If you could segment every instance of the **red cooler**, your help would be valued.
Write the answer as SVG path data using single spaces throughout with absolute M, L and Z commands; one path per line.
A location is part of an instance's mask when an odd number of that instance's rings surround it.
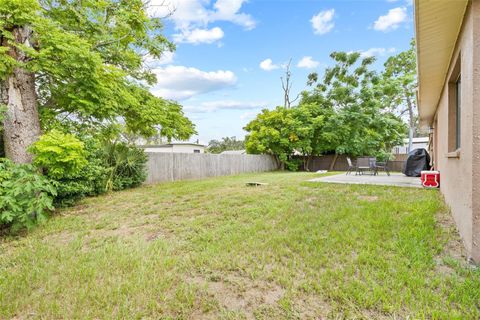
M 422 184 L 424 187 L 433 188 L 438 188 L 440 185 L 440 172 L 438 171 L 421 171 L 421 178 Z

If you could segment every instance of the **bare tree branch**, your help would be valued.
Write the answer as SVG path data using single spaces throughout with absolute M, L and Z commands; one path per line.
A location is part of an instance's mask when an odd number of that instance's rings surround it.
M 281 77 L 282 88 L 284 92 L 284 106 L 285 108 L 289 108 L 291 107 L 291 103 L 295 101 L 298 97 L 293 101 L 290 100 L 290 92 L 293 83 L 290 82 L 291 74 L 290 67 L 292 59 L 291 57 L 290 59 L 287 65 L 286 64 L 285 81 L 283 77 Z

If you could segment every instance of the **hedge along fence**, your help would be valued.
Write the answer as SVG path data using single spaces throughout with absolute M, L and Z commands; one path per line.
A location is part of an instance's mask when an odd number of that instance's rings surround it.
M 194 179 L 199 179 L 209 177 L 223 176 L 247 173 L 272 171 L 280 169 L 274 157 L 269 155 L 237 155 L 178 153 L 145 153 L 148 155 L 146 184 L 168 181 L 172 181 Z

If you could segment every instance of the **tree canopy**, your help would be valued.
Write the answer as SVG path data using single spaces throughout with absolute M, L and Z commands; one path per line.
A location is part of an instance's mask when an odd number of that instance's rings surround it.
M 273 110 L 264 109 L 256 118 L 246 125 L 245 130 L 250 133 L 246 137 L 246 148 L 249 153 L 261 153 L 274 155 L 282 165 L 286 165 L 293 169 L 295 164 L 290 161 L 290 157 L 294 152 L 296 147 L 298 147 L 302 144 L 304 139 L 303 134 L 307 133 L 304 129 L 309 132 L 310 128 L 301 128 L 302 124 L 300 120 L 295 118 L 291 110 L 286 107 L 278 107 Z
M 38 108 L 42 127 L 46 130 L 68 121 L 96 127 L 102 127 L 122 123 L 129 132 L 147 136 L 154 135 L 159 131 L 169 139 L 187 139 L 195 132 L 193 124 L 185 117 L 179 104 L 152 95 L 147 88 L 157 81 L 152 71 L 145 67 L 143 62 L 146 57 L 160 58 L 164 51 L 174 50 L 174 46 L 162 34 L 162 24 L 160 19 L 150 17 L 147 12 L 147 4 L 141 0 L 73 0 L 65 1 L 43 0 L 0 0 L 0 83 L 2 90 L 2 103 L 8 107 L 4 121 L 6 132 L 12 117 L 13 94 L 9 96 L 12 81 L 22 81 L 18 71 L 30 74 L 33 81 L 23 81 L 27 85 L 33 86 L 38 95 L 37 99 L 29 104 L 29 108 Z M 7 144 L 11 138 L 8 134 L 4 137 Z
M 361 58 L 360 53 L 353 53 L 335 52 L 330 55 L 336 64 L 332 67 L 327 69 L 320 83 L 314 73 L 309 76 L 309 83 L 314 86 L 313 97 L 322 97 L 321 102 L 325 104 L 330 104 L 334 111 L 334 117 L 330 119 L 334 124 L 333 128 L 335 133 L 335 152 L 339 154 L 348 154 L 356 156 L 363 155 L 378 155 L 390 151 L 393 146 L 400 143 L 405 133 L 405 127 L 401 119 L 382 104 L 383 93 L 380 84 L 380 76 L 370 68 L 375 61 L 374 57 Z
M 312 86 L 312 90 L 303 92 L 299 105 L 292 108 L 277 107 L 273 110 L 264 110 L 244 128 L 248 133 L 246 140 L 247 151 L 254 153 L 268 153 L 278 156 L 280 161 L 293 168 L 297 165 L 292 157 L 295 153 L 305 156 L 319 155 L 332 152 L 339 154 L 347 154 L 355 156 L 366 155 L 385 157 L 393 147 L 401 142 L 406 132 L 405 126 L 401 119 L 381 103 L 384 96 L 380 77 L 371 67 L 375 59 L 372 57 L 362 58 L 360 53 L 333 52 L 331 56 L 335 66 L 327 68 L 322 78 L 314 72 L 308 76 L 308 85 Z
M 393 112 L 402 117 L 406 114 L 408 116 L 409 134 L 409 144 L 412 148 L 412 139 L 416 131 L 418 131 L 417 114 L 415 106 L 415 98 L 417 85 L 416 72 L 416 65 L 415 42 L 412 38 L 409 49 L 398 54 L 388 58 L 384 65 L 385 69 L 383 73 L 384 97 L 384 102 Z
M 240 150 L 245 149 L 244 141 L 243 140 L 239 140 L 234 136 L 230 137 L 224 137 L 220 140 L 212 139 L 208 144 L 208 149 L 207 147 L 208 152 L 213 153 L 220 153 L 224 151 L 231 150 Z

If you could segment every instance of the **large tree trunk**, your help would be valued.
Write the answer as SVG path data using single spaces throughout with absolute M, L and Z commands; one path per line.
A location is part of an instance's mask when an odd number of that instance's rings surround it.
M 311 155 L 305 156 L 304 154 L 304 167 L 305 171 L 310 172 L 310 168 L 309 167 L 311 160 L 313 156 Z
M 3 130 L 4 146 L 6 157 L 17 163 L 28 163 L 32 161 L 32 156 L 27 152 L 27 148 L 38 139 L 41 133 L 37 104 L 37 97 L 35 87 L 35 74 L 22 68 L 18 67 L 0 83 L 0 93 L 1 101 L 7 108 L 3 123 Z M 31 29 L 24 27 L 16 27 L 12 32 L 17 43 L 21 43 L 28 46 L 30 45 Z M 10 48 L 8 54 L 21 63 L 27 62 L 28 57 L 21 51 L 9 45 L 7 39 L 2 39 L 2 45 Z
M 280 159 L 277 155 L 274 155 L 275 160 L 280 170 L 283 171 L 285 170 L 285 163 L 282 161 Z
M 335 153 L 329 168 L 329 171 L 333 171 L 338 157 L 338 155 L 339 154 Z

